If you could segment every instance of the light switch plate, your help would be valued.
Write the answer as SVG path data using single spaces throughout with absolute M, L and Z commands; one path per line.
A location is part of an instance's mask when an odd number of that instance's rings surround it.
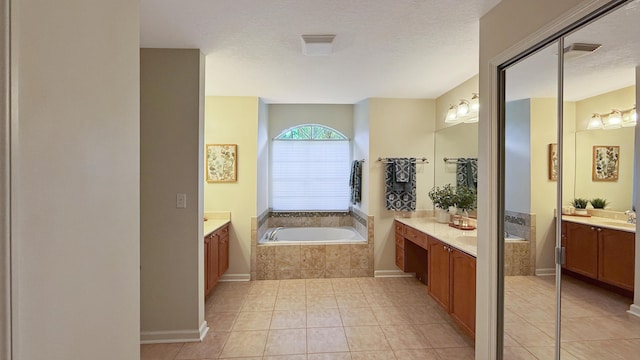
M 186 208 L 186 193 L 177 193 L 176 202 L 176 208 Z

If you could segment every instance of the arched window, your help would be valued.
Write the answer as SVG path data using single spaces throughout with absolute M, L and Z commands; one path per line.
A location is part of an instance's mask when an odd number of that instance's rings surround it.
M 350 190 L 349 186 L 350 164 L 350 148 L 349 139 L 337 130 L 319 124 L 305 124 L 285 130 L 273 140 L 271 158 L 271 207 L 276 211 L 344 211 L 349 209 Z

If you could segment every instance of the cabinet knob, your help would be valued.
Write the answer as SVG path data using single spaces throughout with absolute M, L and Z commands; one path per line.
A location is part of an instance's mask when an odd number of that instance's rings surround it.
M 603 230 L 601 228 L 597 228 L 597 231 L 600 232 Z
M 595 230 L 595 227 L 590 227 L 591 230 Z

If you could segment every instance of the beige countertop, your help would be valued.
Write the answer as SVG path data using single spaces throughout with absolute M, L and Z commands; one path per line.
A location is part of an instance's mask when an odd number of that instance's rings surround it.
M 419 231 L 431 236 L 470 255 L 477 257 L 477 230 L 460 230 L 441 223 L 436 222 L 434 217 L 416 217 L 412 218 L 396 218 L 396 220 Z
M 203 222 L 204 232 L 204 237 L 219 229 L 230 222 L 231 218 L 230 217 L 230 212 L 205 212 L 205 217 L 207 220 Z
M 635 233 L 636 229 L 636 224 L 631 224 L 626 222 L 626 221 L 594 216 L 589 217 L 585 217 L 568 215 L 562 215 L 562 220 L 581 224 L 605 228 L 630 232 Z

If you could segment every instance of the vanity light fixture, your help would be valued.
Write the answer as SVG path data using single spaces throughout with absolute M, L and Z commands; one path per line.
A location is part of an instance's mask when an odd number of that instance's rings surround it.
M 587 130 L 604 129 L 617 129 L 623 127 L 634 127 L 637 123 L 637 113 L 635 104 L 632 108 L 624 110 L 613 109 L 611 112 L 602 114 L 594 113 L 588 123 Z
M 448 111 L 447 112 L 445 119 L 445 123 L 457 123 L 457 111 L 455 106 L 454 105 L 450 105 L 450 107 Z
M 612 112 L 608 115 L 606 120 L 604 124 L 604 129 L 613 129 L 620 128 L 622 123 L 622 115 L 620 111 L 618 110 L 612 110 Z
M 470 108 L 471 112 L 476 113 L 479 111 L 479 105 L 480 107 L 479 100 L 479 94 L 477 93 L 472 93 L 472 96 L 470 102 Z
M 594 113 L 591 118 L 588 124 L 587 129 L 589 130 L 602 129 L 604 126 L 600 114 Z
M 457 107 L 457 116 L 462 117 L 467 115 L 468 113 L 469 115 L 469 103 L 467 100 L 461 99 L 460 102 Z
M 621 126 L 624 127 L 632 127 L 636 126 L 637 122 L 637 112 L 635 104 L 632 109 L 628 111 L 623 113 L 622 122 Z
M 472 93 L 471 100 L 461 99 L 458 105 L 451 105 L 445 116 L 445 123 L 451 124 L 464 123 L 473 123 L 478 122 L 479 100 L 479 93 Z

